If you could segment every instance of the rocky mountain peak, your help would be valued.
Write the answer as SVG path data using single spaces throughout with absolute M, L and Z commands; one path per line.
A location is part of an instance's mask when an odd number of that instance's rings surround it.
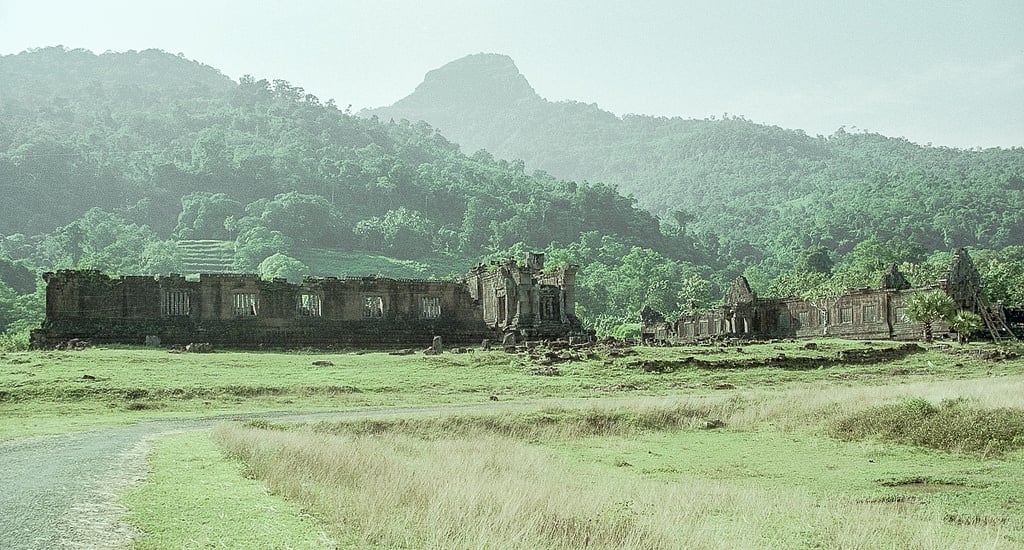
M 426 74 L 423 81 L 412 94 L 396 103 L 393 107 L 400 108 L 427 107 L 431 109 L 456 105 L 469 108 L 474 105 L 491 108 L 510 105 L 520 101 L 540 98 L 509 56 L 490 53 L 479 53 L 460 58 Z

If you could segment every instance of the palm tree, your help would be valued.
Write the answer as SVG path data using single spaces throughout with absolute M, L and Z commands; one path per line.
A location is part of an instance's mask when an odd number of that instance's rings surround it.
M 968 341 L 970 336 L 984 328 L 984 320 L 978 315 L 968 311 L 959 311 L 950 321 L 950 327 L 956 331 L 958 343 L 964 344 Z
M 910 295 L 906 300 L 906 314 L 911 321 L 924 323 L 924 337 L 926 342 L 932 342 L 932 323 L 941 320 L 950 320 L 956 311 L 957 307 L 954 301 L 944 292 L 937 290 L 925 292 L 920 292 Z

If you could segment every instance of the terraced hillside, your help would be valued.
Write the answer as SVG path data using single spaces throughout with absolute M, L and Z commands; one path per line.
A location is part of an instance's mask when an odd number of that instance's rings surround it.
M 233 271 L 234 241 L 214 240 L 182 240 L 177 242 L 177 246 L 182 253 L 182 261 L 185 273 L 225 273 Z

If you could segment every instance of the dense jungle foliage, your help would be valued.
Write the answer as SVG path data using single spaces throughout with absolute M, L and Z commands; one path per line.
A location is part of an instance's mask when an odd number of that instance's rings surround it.
M 1020 151 L 969 152 L 929 148 L 936 173 L 960 174 L 959 188 L 921 175 L 917 189 L 933 188 L 929 201 L 874 180 L 879 192 L 861 197 L 857 192 L 867 173 L 904 175 L 902 161 L 923 148 L 878 136 L 838 135 L 827 139 L 800 137 L 802 156 L 792 154 L 791 132 L 734 119 L 711 122 L 615 117 L 580 104 L 552 104 L 561 115 L 542 109 L 515 128 L 509 139 L 530 135 L 552 161 L 543 167 L 554 173 L 596 157 L 632 163 L 637 174 L 663 169 L 656 217 L 609 184 L 558 178 L 481 150 L 468 155 L 426 122 L 358 117 L 287 82 L 244 77 L 237 83 L 210 67 L 157 50 L 101 54 L 55 47 L 0 57 L 0 281 L 0 344 L 24 342 L 24 330 L 42 317 L 41 271 L 63 268 L 95 268 L 114 274 L 157 274 L 185 271 L 184 241 L 227 246 L 230 269 L 276 276 L 369 274 L 352 257 L 386 257 L 424 277 L 456 276 L 477 262 L 546 250 L 550 263 L 580 263 L 578 301 L 586 323 L 604 332 L 621 331 L 648 304 L 669 315 L 713 305 L 733 277 L 745 272 L 758 292 L 816 294 L 841 286 L 873 286 L 889 263 L 900 263 L 913 282 L 932 282 L 946 266 L 949 245 L 974 245 L 977 259 L 994 298 L 1024 303 L 1024 249 L 1010 245 L 1019 241 Z M 530 87 L 521 76 L 462 98 L 470 119 Z M 814 173 L 822 188 L 804 195 L 800 169 L 809 150 L 828 171 Z M 645 126 L 665 147 L 652 149 L 641 131 L 625 146 L 608 133 L 627 124 Z M 862 162 L 829 158 L 832 143 L 860 143 Z M 952 208 L 947 192 L 973 199 L 972 217 Z M 700 195 L 681 183 L 679 176 L 704 173 Z M 565 134 L 572 144 L 544 146 L 540 137 L 547 132 Z M 674 127 L 693 127 L 702 139 L 687 141 Z M 751 196 L 788 197 L 783 209 Z M 947 228 L 940 240 L 928 227 L 937 224 Z M 588 149 L 590 142 L 604 143 L 601 154 Z M 544 117 L 546 131 L 529 125 Z M 929 214 L 940 209 L 948 224 Z M 502 130 L 478 126 L 481 135 Z M 682 195 L 695 203 L 674 204 Z M 409 276 L 380 269 L 380 275 Z M 881 166 L 872 155 L 890 159 Z M 470 92 L 450 85 L 453 94 Z
M 917 145 L 906 140 L 839 128 L 832 136 L 808 136 L 802 131 L 757 124 L 741 117 L 728 115 L 701 120 L 633 115 L 619 117 L 592 104 L 547 101 L 535 92 L 508 56 L 477 53 L 428 73 L 414 93 L 391 106 L 367 112 L 383 119 L 425 120 L 470 151 L 482 148 L 499 157 L 524 159 L 527 168 L 540 168 L 563 178 L 606 182 L 636 196 L 640 205 L 662 217 L 681 220 L 698 241 L 724 258 L 736 258 L 748 266 L 770 256 L 793 261 L 803 248 L 820 245 L 842 255 L 867 238 L 904 238 L 931 250 L 946 250 L 958 246 L 997 248 L 1022 244 L 1024 234 L 1024 148 L 965 150 Z M 485 94 L 489 101 L 466 101 Z

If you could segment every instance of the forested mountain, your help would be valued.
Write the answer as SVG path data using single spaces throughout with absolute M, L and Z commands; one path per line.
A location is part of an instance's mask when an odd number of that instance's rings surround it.
M 487 246 L 496 249 L 521 241 L 533 246 L 575 241 L 582 232 L 597 230 L 635 244 L 657 231 L 657 220 L 605 185 L 586 185 L 524 174 L 522 163 L 507 163 L 482 153 L 469 158 L 427 124 L 385 123 L 354 117 L 288 83 L 244 78 L 236 84 L 211 68 L 155 50 L 97 55 L 85 51 L 48 48 L 0 58 L 0 193 L 9 198 L 0 221 L 0 234 L 46 232 L 74 221 L 92 207 L 121 212 L 130 221 L 146 224 L 160 235 L 226 239 L 234 232 L 222 223 L 233 216 L 236 234 L 249 218 L 257 218 L 291 238 L 311 246 L 407 248 L 402 254 L 420 255 L 431 250 L 459 250 L 476 256 Z M 411 240 L 388 238 L 393 225 L 415 234 Z M 304 209 L 301 217 L 286 220 L 288 213 Z
M 188 121 L 193 130 L 203 125 L 194 116 L 205 109 L 204 103 L 217 94 L 226 94 L 233 86 L 232 81 L 213 69 L 153 50 L 135 53 L 94 55 L 88 51 L 51 48 L 0 58 L 0 190 L 7 199 L 0 223 L 0 234 L 44 232 L 74 220 L 92 206 L 112 208 L 129 206 L 147 197 L 159 205 L 170 202 L 169 210 L 177 210 L 178 195 L 171 193 L 172 181 L 178 177 L 172 152 L 192 145 L 183 141 L 182 130 Z M 166 215 L 157 225 L 167 226 Z
M 563 178 L 606 182 L 636 196 L 640 204 L 661 217 L 677 220 L 722 256 L 741 259 L 748 264 L 767 256 L 795 258 L 799 251 L 818 244 L 842 255 L 864 239 L 907 239 L 929 250 L 947 250 L 952 246 L 1003 247 L 1024 241 L 1024 148 L 968 150 L 920 146 L 903 139 L 839 130 L 831 136 L 808 136 L 804 132 L 757 124 L 740 117 L 698 120 L 631 115 L 618 117 L 589 103 L 548 101 L 538 96 L 507 55 L 479 54 L 459 59 L 429 73 L 413 93 L 391 106 L 365 112 L 383 119 L 425 120 L 468 151 L 484 149 L 499 157 L 524 160 L 528 169 L 541 169 Z

